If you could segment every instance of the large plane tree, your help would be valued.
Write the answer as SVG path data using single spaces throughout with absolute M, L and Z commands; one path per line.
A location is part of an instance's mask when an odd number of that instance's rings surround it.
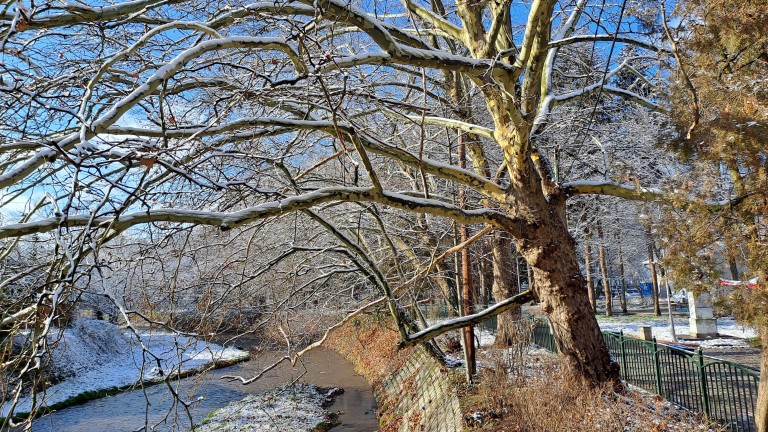
M 163 0 L 138 0 L 112 3 L 10 2 L 2 10 L 0 181 L 4 210 L 0 236 L 6 256 L 33 234 L 51 241 L 47 261 L 33 271 L 46 271 L 44 281 L 2 311 L 2 327 L 8 329 L 22 322 L 36 322 L 45 332 L 84 272 L 93 271 L 107 258 L 97 253 L 102 246 L 145 225 L 159 230 L 175 226 L 207 225 L 230 231 L 299 212 L 327 230 L 353 255 L 354 264 L 382 294 L 367 305 L 385 305 L 398 318 L 400 283 L 381 273 L 356 240 L 332 224 L 330 214 L 356 204 L 414 215 L 431 224 L 450 221 L 480 229 L 505 231 L 533 271 L 534 293 L 549 318 L 561 354 L 573 369 L 593 383 L 619 380 L 590 305 L 575 246 L 565 220 L 568 198 L 589 193 L 633 199 L 653 199 L 657 195 L 641 186 L 650 180 L 636 177 L 627 185 L 608 180 L 560 182 L 556 171 L 563 158 L 579 156 L 569 145 L 583 144 L 591 128 L 613 122 L 597 106 L 609 102 L 620 108 L 611 113 L 612 118 L 660 110 L 653 98 L 653 83 L 661 76 L 657 62 L 667 54 L 628 8 L 589 0 L 562 1 L 394 2 L 302 1 L 238 2 Z M 582 118 L 580 128 L 561 136 L 555 162 L 541 148 L 540 137 L 558 124 L 565 111 Z M 414 344 L 466 323 L 456 322 L 418 333 L 398 319 L 403 344 Z M 495 315 L 530 297 L 524 294 L 501 303 L 483 316 Z M 471 163 L 462 169 L 457 144 L 467 144 Z M 452 194 L 460 189 L 469 195 L 458 203 Z

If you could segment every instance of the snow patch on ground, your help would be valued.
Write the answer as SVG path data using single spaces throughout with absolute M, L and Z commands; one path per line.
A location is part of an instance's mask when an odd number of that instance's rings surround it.
M 485 347 L 492 346 L 495 341 L 495 334 L 488 330 L 476 327 L 475 326 L 474 331 L 475 337 L 479 339 L 479 347 Z
M 631 322 L 621 322 L 621 316 L 610 319 L 602 318 L 598 319 L 600 327 L 603 331 L 622 332 L 627 335 L 636 337 L 640 336 L 640 327 L 651 326 L 653 335 L 659 342 L 669 342 L 673 340 L 669 322 L 664 318 L 653 317 L 643 320 L 637 320 L 637 316 L 633 316 Z M 757 337 L 757 331 L 750 327 L 739 324 L 731 317 L 717 318 L 718 333 L 722 336 L 730 336 L 726 338 L 716 338 L 696 341 L 695 343 L 704 348 L 723 347 L 749 347 L 745 339 Z M 675 332 L 678 338 L 689 338 L 690 329 L 688 319 L 674 319 L 675 327 Z
M 139 383 L 160 381 L 170 375 L 187 374 L 205 369 L 215 364 L 228 364 L 249 359 L 249 353 L 235 348 L 226 348 L 189 337 L 158 331 L 140 331 L 138 337 L 108 322 L 95 320 L 79 320 L 62 332 L 54 331 L 50 337 L 51 341 L 59 340 L 50 365 L 50 371 L 63 380 L 37 395 L 37 407 L 53 405 L 88 392 L 135 385 Z M 32 408 L 32 397 L 21 398 L 14 409 L 15 413 L 30 412 Z M 12 407 L 11 401 L 0 402 L 0 417 L 7 417 Z
M 299 384 L 260 395 L 250 395 L 239 401 L 231 403 L 225 407 L 215 411 L 204 420 L 202 425 L 195 429 L 201 432 L 269 432 L 273 431 L 288 432 L 306 432 L 314 430 L 317 425 L 328 420 L 329 414 L 324 407 L 331 404 L 334 396 L 340 393 L 340 389 L 323 390 L 313 385 L 307 385 Z
M 495 334 L 488 330 L 477 327 L 474 327 L 474 333 L 476 344 L 476 348 L 483 349 L 491 347 L 495 341 Z M 457 353 L 445 353 L 443 360 L 444 365 L 449 368 L 456 368 L 464 366 L 464 360 L 463 353 L 460 349 Z M 437 321 L 428 321 L 429 325 L 434 325 Z M 445 346 L 444 340 L 440 340 L 441 346 Z M 478 363 L 478 366 L 484 367 L 483 363 Z

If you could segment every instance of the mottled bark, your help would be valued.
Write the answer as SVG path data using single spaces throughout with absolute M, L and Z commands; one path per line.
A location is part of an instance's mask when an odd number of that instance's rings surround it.
M 518 251 L 532 264 L 535 281 L 535 293 L 549 319 L 558 350 L 565 359 L 567 365 L 588 380 L 594 383 L 612 382 L 616 386 L 620 386 L 618 365 L 612 361 L 605 345 L 595 316 L 591 307 L 579 266 L 574 241 L 564 227 L 553 225 L 538 228 L 529 237 L 535 241 L 518 242 Z
M 618 365 L 611 360 L 587 294 L 576 251 L 575 242 L 561 217 L 562 210 L 558 205 L 564 206 L 566 202 L 547 198 L 541 191 L 542 186 L 531 181 L 537 178 L 532 168 L 527 174 L 515 181 L 532 191 L 518 202 L 518 207 L 530 217 L 530 222 L 520 228 L 523 235 L 516 242 L 517 250 L 533 268 L 535 287 L 534 291 L 541 303 L 542 309 L 548 316 L 558 349 L 569 367 L 585 379 L 595 384 L 609 382 L 616 386 L 620 386 Z

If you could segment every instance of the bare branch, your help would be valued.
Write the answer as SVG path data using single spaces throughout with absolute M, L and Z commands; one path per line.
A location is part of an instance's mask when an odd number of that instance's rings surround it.
M 637 46 L 655 52 L 671 52 L 671 49 L 661 46 L 632 37 L 611 35 L 609 34 L 602 34 L 598 35 L 580 35 L 567 37 L 551 41 L 548 46 L 552 48 L 565 46 L 571 44 L 579 43 L 610 42 L 614 41 L 621 43 Z

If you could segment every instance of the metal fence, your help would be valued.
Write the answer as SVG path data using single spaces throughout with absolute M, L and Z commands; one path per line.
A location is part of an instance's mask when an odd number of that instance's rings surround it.
M 622 379 L 631 384 L 657 394 L 682 407 L 703 413 L 710 418 L 729 426 L 732 431 L 756 431 L 754 416 L 757 399 L 759 372 L 743 365 L 703 355 L 701 351 L 691 351 L 650 341 L 627 337 L 623 333 L 603 332 L 603 337 L 612 357 L 620 366 Z M 556 347 L 548 322 L 539 320 L 534 328 L 533 343 L 554 352 Z

